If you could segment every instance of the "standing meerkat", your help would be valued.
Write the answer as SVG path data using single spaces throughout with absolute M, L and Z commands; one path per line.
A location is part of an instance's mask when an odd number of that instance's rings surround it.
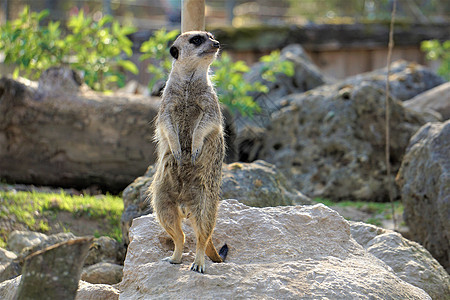
M 205 253 L 213 262 L 224 262 L 228 246 L 223 247 L 218 255 L 211 238 L 216 221 L 222 175 L 222 166 L 225 149 L 223 133 L 223 121 L 218 99 L 209 78 L 209 67 L 216 57 L 220 45 L 209 32 L 193 31 L 181 34 L 169 49 L 174 59 L 171 72 L 162 95 L 162 100 L 156 121 L 155 139 L 157 143 L 157 169 L 150 190 L 153 208 L 161 225 L 173 239 L 175 248 L 172 256 L 164 259 L 174 264 L 181 263 L 185 237 L 182 228 L 182 218 L 190 218 L 196 237 L 196 254 L 191 270 L 203 273 L 205 269 Z

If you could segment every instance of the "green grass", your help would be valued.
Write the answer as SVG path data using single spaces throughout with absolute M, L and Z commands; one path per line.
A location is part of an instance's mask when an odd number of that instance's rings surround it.
M 107 235 L 119 241 L 121 240 L 120 220 L 123 209 L 123 202 L 121 197 L 109 195 L 93 196 L 81 195 L 83 196 L 71 196 L 63 192 L 58 193 L 19 192 L 11 191 L 0 191 L 0 219 L 14 219 L 18 222 L 25 225 L 29 230 L 43 232 L 47 232 L 51 230 L 51 226 L 57 219 L 58 212 L 68 212 L 72 214 L 73 219 L 81 218 L 85 219 L 98 221 L 106 230 L 106 232 L 97 232 L 93 229 L 92 235 Z M 6 238 L 6 233 L 5 229 L 0 228 L 0 247 L 4 246 Z M 70 231 L 70 228 L 65 228 L 63 223 L 62 226 L 64 231 Z
M 352 201 L 346 201 L 334 202 L 328 199 L 320 198 L 314 198 L 313 200 L 316 202 L 321 203 L 329 207 L 333 206 L 336 207 L 352 207 L 357 209 L 368 213 L 374 216 L 364 220 L 367 223 L 372 224 L 380 227 L 382 223 L 382 219 L 392 219 L 392 211 L 390 202 L 374 202 Z M 395 215 L 401 215 L 403 212 L 403 206 L 401 201 L 395 201 L 394 204 Z

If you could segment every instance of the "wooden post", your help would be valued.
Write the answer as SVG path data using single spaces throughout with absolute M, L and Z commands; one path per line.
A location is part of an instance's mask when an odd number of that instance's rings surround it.
M 205 0 L 182 0 L 182 12 L 181 16 L 182 24 L 181 29 L 182 33 L 189 31 L 197 30 L 204 31 L 205 29 Z

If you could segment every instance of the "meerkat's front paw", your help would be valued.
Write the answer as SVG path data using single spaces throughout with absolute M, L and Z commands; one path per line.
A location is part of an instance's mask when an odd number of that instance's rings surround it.
M 201 152 L 201 148 L 196 148 L 198 149 L 193 150 L 191 156 L 191 160 L 194 165 Z
M 180 148 L 179 150 L 172 151 L 172 154 L 177 161 L 177 162 L 181 162 L 182 157 L 182 153 Z

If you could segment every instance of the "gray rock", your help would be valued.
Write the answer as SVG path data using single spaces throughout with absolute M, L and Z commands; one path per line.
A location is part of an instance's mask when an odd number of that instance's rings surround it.
M 376 89 L 385 90 L 386 70 L 386 68 L 354 76 L 335 84 L 330 84 L 311 89 L 302 94 L 298 92 L 294 93 L 289 96 L 274 99 L 268 98 L 268 105 L 264 106 L 262 115 L 253 119 L 243 118 L 237 118 L 238 128 L 237 142 L 240 161 L 251 161 L 262 159 L 272 162 L 263 150 L 265 141 L 273 138 L 273 132 L 269 131 L 279 114 L 284 111 L 293 109 L 291 103 L 294 98 L 300 98 L 304 97 L 315 98 L 314 95 L 321 94 L 330 100 L 330 104 L 324 107 L 325 111 L 313 126 L 317 129 L 324 126 L 335 116 L 339 116 L 343 107 L 338 101 L 332 101 L 332 98 L 347 100 L 347 106 L 353 101 L 350 97 L 354 87 L 361 86 L 365 84 L 371 85 Z M 414 63 L 398 61 L 392 64 L 390 78 L 391 96 L 398 100 L 404 101 L 445 82 L 445 80 L 427 68 Z M 282 128 L 277 137 L 284 137 L 289 138 L 293 130 L 303 131 L 303 124 L 285 122 L 286 128 Z M 308 117 L 310 106 L 295 108 Z M 378 107 L 375 107 L 379 113 L 383 113 L 384 102 L 377 101 Z M 366 126 L 376 126 L 370 123 L 374 120 L 370 118 L 365 120 Z M 437 120 L 434 116 L 426 116 L 426 121 Z M 368 185 L 379 184 L 376 182 L 372 182 L 369 177 Z M 382 118 L 382 114 L 373 117 Z M 302 122 L 303 118 L 299 118 L 298 122 Z M 373 100 L 366 98 L 367 102 Z M 350 118 L 349 122 L 355 121 Z M 312 164 L 317 164 L 312 160 Z M 346 124 L 342 125 L 351 126 Z
M 401 189 L 401 194 L 404 207 L 404 220 L 409 227 L 412 238 L 421 244 L 450 272 L 450 120 L 444 123 L 429 123 L 422 127 L 411 139 L 397 177 L 397 182 Z
M 174 265 L 161 260 L 171 253 L 173 247 L 170 238 L 160 226 L 153 215 L 147 215 L 135 219 L 130 230 L 131 241 L 124 266 L 124 277 L 118 288 L 122 291 L 120 295 L 120 299 L 173 298 L 188 294 L 194 298 L 210 298 L 212 294 L 215 299 L 322 299 L 431 299 L 425 291 L 406 282 L 400 278 L 384 263 L 369 253 L 351 237 L 349 224 L 334 211 L 321 204 L 312 206 L 287 206 L 260 208 L 248 207 L 235 200 L 226 200 L 221 202 L 216 227 L 212 238 L 217 246 L 227 242 L 229 248 L 228 257 L 224 263 L 213 263 L 207 259 L 206 274 L 196 274 L 189 270 L 194 257 L 195 243 L 195 236 L 190 226 L 184 226 L 186 237 L 186 244 L 182 264 Z M 193 293 L 192 286 L 199 288 Z
M 122 262 L 124 257 L 125 250 L 123 246 L 118 242 L 112 238 L 105 236 L 104 236 L 94 239 L 84 263 L 86 266 L 96 264 L 101 262 L 118 263 Z
M 347 84 L 328 85 L 300 94 L 295 94 L 284 98 L 291 104 L 272 116 L 272 122 L 263 135 L 267 137 L 258 155 L 271 163 L 275 164 L 291 179 L 298 189 L 310 197 L 323 197 L 337 200 L 350 199 L 385 201 L 388 197 L 385 157 L 385 92 L 370 82 L 362 82 L 355 85 Z M 405 109 L 400 101 L 391 98 L 391 138 L 390 145 L 392 172 L 393 176 L 399 168 L 404 152 L 410 138 L 426 121 L 419 114 Z M 399 193 L 394 189 L 394 197 Z
M 229 199 L 236 199 L 240 202 L 249 206 L 258 207 L 264 207 L 285 205 L 308 204 L 314 203 L 299 191 L 293 188 L 283 174 L 277 170 L 275 166 L 264 161 L 259 160 L 252 163 L 235 163 L 224 166 L 223 173 L 222 198 Z
M 42 233 L 27 231 L 13 231 L 9 236 L 7 245 L 8 249 L 18 254 L 25 248 L 34 246 L 38 244 L 47 239 L 47 235 Z
M 450 276 L 445 270 L 431 255 L 424 247 L 417 243 L 403 238 L 400 234 L 390 230 L 386 230 L 375 226 L 359 222 L 350 222 L 352 237 L 370 253 L 384 262 L 403 280 L 426 291 L 433 299 L 447 299 L 450 294 Z
M 0 248 L 0 282 L 13 278 L 19 275 L 20 273 L 20 266 L 14 261 L 18 258 L 16 254 L 15 253 L 2 248 Z
M 408 62 L 403 60 L 399 60 L 391 63 L 391 71 L 389 79 L 391 96 L 398 100 L 403 101 L 410 99 L 426 91 L 447 82 L 441 77 L 428 68 L 413 62 Z M 385 89 L 387 68 L 383 68 L 374 71 L 353 76 L 348 78 L 343 81 L 344 84 L 350 84 L 355 85 L 365 81 L 369 81 L 374 85 L 381 89 Z
M 312 204 L 311 200 L 293 187 L 289 182 L 284 175 L 279 172 L 273 165 L 263 161 L 258 161 L 253 163 L 240 163 L 224 164 L 223 171 L 222 198 L 235 198 L 248 205 L 257 207 L 300 204 Z M 139 177 L 123 191 L 124 211 L 121 218 L 121 225 L 124 243 L 128 245 L 129 241 L 128 235 L 133 219 L 152 212 L 147 192 L 152 181 L 155 170 L 154 166 L 149 166 L 144 176 Z
M 405 107 L 412 109 L 419 112 L 429 113 L 438 117 L 443 121 L 450 119 L 450 82 L 446 82 L 436 87 L 418 95 L 411 99 L 404 102 Z
M 8 263 L 12 261 L 17 258 L 17 255 L 15 253 L 2 248 L 0 248 L 0 265 Z
M 123 272 L 123 266 L 106 262 L 101 262 L 90 266 L 83 269 L 81 276 L 81 280 L 94 284 L 110 284 L 110 285 L 118 283 L 122 280 Z
M 59 233 L 50 235 L 42 237 L 41 242 L 24 248 L 22 250 L 20 253 L 20 258 L 24 258 L 28 255 L 37 251 L 42 250 L 50 246 L 76 238 L 75 235 L 69 232 L 66 233 L 62 232 L 63 233 Z M 25 237 L 29 234 L 32 236 L 34 235 L 29 233 L 24 235 L 26 236 Z M 8 244 L 9 246 L 9 242 L 8 240 Z
M 119 292 L 116 288 L 109 285 L 103 284 L 92 284 L 80 280 L 75 300 L 96 300 L 100 299 L 105 300 L 115 300 L 119 299 Z M 19 285 L 21 278 L 21 276 L 16 277 L 16 278 L 0 283 L 0 299 L 5 300 L 15 300 L 15 294 Z

